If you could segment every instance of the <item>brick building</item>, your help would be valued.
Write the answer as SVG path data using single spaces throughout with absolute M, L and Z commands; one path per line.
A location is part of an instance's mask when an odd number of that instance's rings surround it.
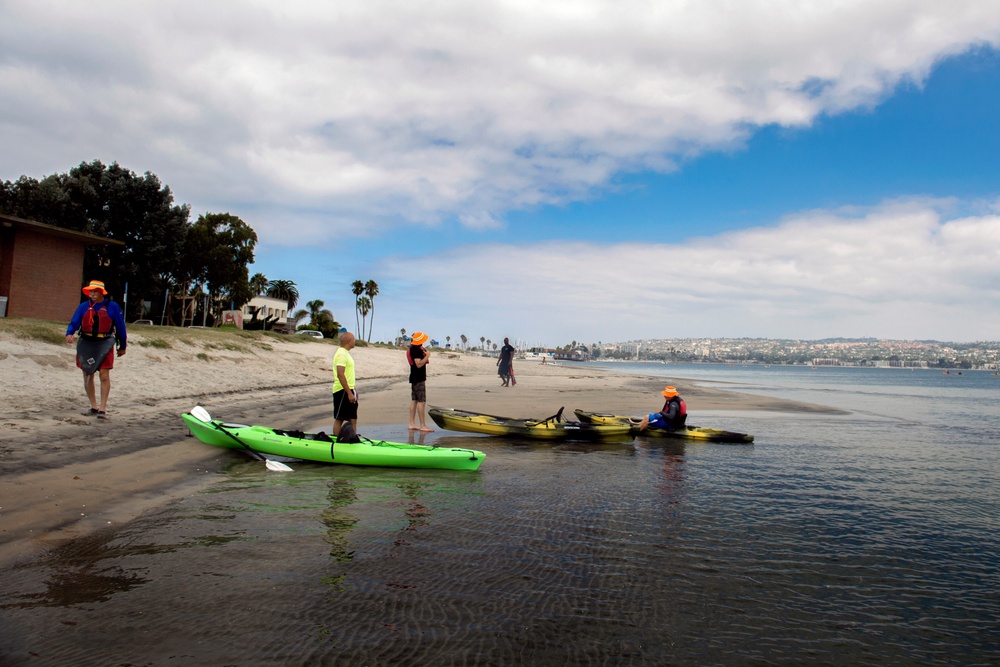
M 0 311 L 6 306 L 5 316 L 27 317 L 60 321 L 68 319 L 82 299 L 84 252 L 86 247 L 92 245 L 124 245 L 122 242 L 11 216 L 0 214 Z

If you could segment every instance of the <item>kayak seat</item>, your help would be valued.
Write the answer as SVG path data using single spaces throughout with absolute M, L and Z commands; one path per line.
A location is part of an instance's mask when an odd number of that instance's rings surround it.
M 325 432 L 311 433 L 306 433 L 300 430 L 284 430 L 274 429 L 275 434 L 303 440 L 312 440 L 326 442 L 332 442 L 332 440 Z

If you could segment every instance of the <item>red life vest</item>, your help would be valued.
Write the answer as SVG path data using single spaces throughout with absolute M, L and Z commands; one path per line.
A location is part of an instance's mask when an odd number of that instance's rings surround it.
M 687 415 L 686 402 L 678 397 L 677 396 L 679 405 L 678 417 L 683 417 Z M 670 403 L 673 399 L 673 398 L 666 400 L 661 413 L 665 414 L 668 412 Z
M 81 333 L 86 336 L 100 338 L 106 338 L 113 334 L 114 324 L 110 316 L 107 311 L 107 306 L 108 302 L 104 301 L 92 305 L 84 314 L 82 320 Z

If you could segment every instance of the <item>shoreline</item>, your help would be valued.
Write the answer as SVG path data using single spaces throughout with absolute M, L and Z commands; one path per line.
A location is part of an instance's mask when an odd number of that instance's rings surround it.
M 0 445 L 0 472 L 6 481 L 0 494 L 0 565 L 22 559 L 93 531 L 122 523 L 150 509 L 210 484 L 233 459 L 233 452 L 206 446 L 190 437 L 179 415 L 197 405 L 226 420 L 313 431 L 332 429 L 331 397 L 333 341 L 250 332 L 180 329 L 140 326 L 130 328 L 127 355 L 116 360 L 107 423 L 80 414 L 88 407 L 73 348 L 60 342 L 65 324 L 5 317 L 0 320 L 0 400 L 6 407 L 2 422 L 5 437 Z M 665 378 L 628 375 L 582 365 L 515 362 L 517 387 L 501 388 L 493 358 L 434 349 L 428 375 L 428 406 L 453 407 L 512 417 L 546 417 L 563 407 L 570 419 L 575 408 L 631 415 L 655 408 Z M 354 349 L 360 395 L 359 432 L 364 435 L 367 427 L 377 427 L 381 439 L 407 442 L 409 391 L 404 350 L 367 346 Z M 831 408 L 707 387 L 698 380 L 672 379 L 694 413 L 739 410 L 844 414 Z M 427 445 L 443 433 L 428 417 Z

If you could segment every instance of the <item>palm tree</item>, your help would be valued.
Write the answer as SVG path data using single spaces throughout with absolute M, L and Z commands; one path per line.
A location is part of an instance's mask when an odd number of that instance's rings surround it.
M 368 337 L 369 343 L 373 327 L 374 309 L 374 298 L 379 294 L 379 285 L 373 280 L 369 279 L 364 285 L 364 294 L 370 299 L 371 309 L 371 318 L 368 333 Z
M 481 336 L 480 338 L 481 344 L 481 349 L 483 349 L 485 344 L 485 340 L 486 340 L 485 336 Z
M 266 295 L 270 297 L 284 300 L 288 302 L 288 311 L 293 310 L 299 297 L 299 293 L 294 282 L 289 280 L 270 280 L 268 284 Z
M 256 295 L 262 295 L 267 291 L 269 283 L 268 279 L 261 273 L 256 273 L 249 281 L 249 285 L 252 291 Z
M 360 308 L 359 307 L 359 300 L 362 294 L 364 294 L 364 283 L 359 280 L 355 280 L 352 284 L 352 291 L 356 298 L 355 304 L 356 308 L 356 324 L 358 336 L 363 338 L 361 326 L 358 317 Z
M 371 300 L 366 296 L 360 296 L 357 301 L 357 308 L 361 315 L 362 331 L 361 339 L 365 341 L 364 334 L 364 324 L 367 316 L 371 308 Z
M 324 333 L 324 336 L 333 337 L 339 329 L 339 324 L 334 318 L 332 311 L 323 308 L 324 304 L 323 300 L 313 300 L 306 304 L 307 309 L 299 311 L 295 313 L 295 318 L 299 319 L 308 315 L 310 319 L 309 325 L 315 329 Z
M 451 339 L 450 335 L 448 336 L 446 336 L 446 341 L 448 345 L 449 348 L 450 346 L 450 339 Z
M 461 333 L 460 338 L 462 344 L 464 350 L 467 346 L 468 339 L 466 335 Z

